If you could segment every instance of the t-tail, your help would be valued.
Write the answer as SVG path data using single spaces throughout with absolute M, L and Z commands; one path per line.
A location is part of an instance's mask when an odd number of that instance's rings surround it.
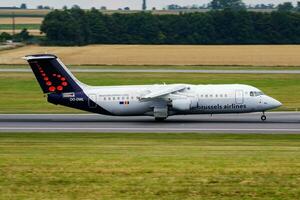
M 50 103 L 62 105 L 78 109 L 96 113 L 103 114 L 111 115 L 111 113 L 105 110 L 87 95 L 86 91 L 89 87 L 79 81 L 55 55 L 47 54 L 39 54 L 26 56 L 23 59 L 27 60 L 42 90 L 47 96 Z

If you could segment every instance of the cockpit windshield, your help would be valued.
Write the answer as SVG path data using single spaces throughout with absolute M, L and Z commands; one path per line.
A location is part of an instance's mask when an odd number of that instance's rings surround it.
M 254 97 L 264 95 L 264 93 L 260 91 L 251 91 L 250 94 L 250 96 Z

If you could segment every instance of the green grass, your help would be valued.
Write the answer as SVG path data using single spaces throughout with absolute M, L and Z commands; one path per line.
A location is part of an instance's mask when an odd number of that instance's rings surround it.
M 142 133 L 132 134 L 107 134 L 37 133 L 33 134 L 21 133 L 1 133 L 0 138 L 0 199 L 6 200 L 23 199 L 29 200 L 52 199 L 172 199 L 226 199 L 230 200 L 251 199 L 300 199 L 300 135 L 275 135 L 235 134 L 231 135 L 209 134 L 146 134 Z
M 170 73 L 76 73 L 76 76 L 85 83 L 92 85 L 125 85 L 144 84 L 179 83 L 202 84 L 232 84 L 236 83 L 252 85 L 259 88 L 267 94 L 281 101 L 284 105 L 279 109 L 284 110 L 294 110 L 300 108 L 300 92 L 300 86 L 299 82 L 300 78 L 300 74 L 271 74 L 273 75 L 265 74 L 208 74 Z M 80 111 L 60 106 L 56 106 L 48 103 L 46 99 L 43 95 L 32 73 L 0 73 L 0 113 L 76 113 Z
M 15 29 L 19 30 L 24 29 L 28 29 L 39 30 L 41 25 L 39 24 L 16 24 L 15 27 Z M 10 30 L 12 29 L 12 25 L 10 24 L 0 24 L 0 30 L 2 29 L 6 30 Z

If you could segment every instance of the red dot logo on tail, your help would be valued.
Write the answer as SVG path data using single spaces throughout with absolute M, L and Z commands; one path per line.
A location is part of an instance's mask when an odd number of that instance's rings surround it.
M 51 77 L 49 78 L 45 72 L 42 67 L 37 64 L 37 66 L 41 76 L 42 76 L 45 83 L 49 88 L 48 87 L 49 92 L 62 91 L 64 90 L 64 87 L 68 86 L 68 81 L 67 83 L 66 78 L 59 74 L 55 73 L 52 74 L 52 77 L 57 79 L 57 81 L 53 80 L 50 79 L 52 79 Z
M 53 86 L 51 86 L 50 88 L 49 86 L 49 91 L 52 92 L 53 92 L 57 89 Z
M 57 89 L 58 91 L 62 91 L 63 89 L 63 87 L 62 86 L 58 86 Z

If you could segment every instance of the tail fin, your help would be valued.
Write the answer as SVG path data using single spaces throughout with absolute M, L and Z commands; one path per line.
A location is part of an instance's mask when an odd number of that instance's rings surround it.
M 61 61 L 54 55 L 46 54 L 40 54 L 34 55 L 25 56 L 24 59 L 27 60 L 33 71 L 44 93 L 57 93 L 74 92 L 78 92 L 82 91 L 83 84 L 77 80 Z

